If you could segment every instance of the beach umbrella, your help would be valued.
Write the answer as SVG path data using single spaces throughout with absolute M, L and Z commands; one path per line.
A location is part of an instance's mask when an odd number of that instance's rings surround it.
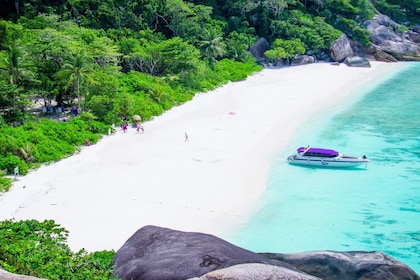
M 142 120 L 140 119 L 142 118 L 138 115 L 134 115 L 132 116 L 133 120 L 138 121 Z

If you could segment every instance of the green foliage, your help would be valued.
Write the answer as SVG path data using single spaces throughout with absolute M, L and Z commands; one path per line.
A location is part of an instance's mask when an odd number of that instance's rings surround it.
M 230 81 L 238 81 L 246 79 L 250 74 L 261 70 L 263 67 L 256 65 L 253 61 L 249 61 L 245 63 L 240 63 L 236 61 L 224 59 L 215 64 L 214 68 L 214 72 L 219 73 L 220 76 L 224 78 L 223 83 Z
M 16 166 L 19 167 L 20 174 L 26 174 L 30 168 L 36 167 L 43 163 L 56 161 L 72 154 L 77 151 L 79 146 L 83 145 L 86 138 L 92 143 L 96 143 L 102 135 L 107 133 L 108 126 L 94 120 L 92 114 L 84 113 L 80 117 L 74 118 L 68 122 L 58 122 L 45 119 L 41 119 L 36 122 L 31 121 L 17 127 L 4 126 L 0 126 L 0 170 L 6 170 L 10 175 Z
M 339 26 L 341 30 L 350 35 L 354 39 L 358 41 L 364 46 L 369 46 L 371 43 L 369 39 L 369 34 L 371 33 L 367 30 L 362 28 L 358 25 L 356 21 L 349 19 L 344 18 L 340 18 L 337 25 Z
M 300 54 L 304 54 L 306 50 L 305 49 L 303 42 L 298 38 L 297 39 L 289 40 L 276 39 L 273 43 L 272 45 L 272 49 L 265 52 L 265 55 L 269 58 L 275 61 L 275 60 L 280 59 L 286 59 L 288 60 Z
M 285 20 L 272 21 L 271 31 L 274 37 L 288 39 L 299 38 L 305 45 L 306 49 L 310 49 L 316 52 L 321 50 L 328 49 L 331 43 L 341 36 L 341 32 L 325 22 L 324 18 L 317 16 L 313 17 L 298 10 L 291 10 L 285 16 Z
M 108 279 L 112 278 L 112 260 L 115 254 L 113 251 L 106 251 L 91 253 L 90 254 L 83 250 L 76 252 L 72 252 L 69 248 L 67 244 L 68 231 L 56 224 L 51 220 L 47 220 L 40 222 L 33 220 L 21 221 L 5 220 L 0 223 L 0 267 L 14 273 L 50 279 Z
M 80 54 L 71 57 L 70 62 L 64 64 L 61 70 L 56 73 L 57 80 L 64 82 L 65 85 L 65 89 L 69 89 L 70 85 L 76 91 L 78 103 L 78 107 L 81 108 L 82 96 L 85 101 L 87 93 L 85 88 L 82 94 L 82 87 L 84 82 L 91 83 L 95 82 L 93 78 L 94 71 L 90 62 L 87 57 Z
M 5 192 L 9 190 L 12 184 L 12 179 L 4 176 L 7 175 L 7 171 L 3 170 L 0 170 L 0 193 L 3 192 Z
M 220 33 L 219 35 L 214 29 L 208 30 L 206 29 L 201 36 L 199 44 L 199 47 L 201 51 L 202 55 L 210 64 L 211 65 L 213 65 L 216 60 L 224 56 L 226 47 L 225 43 L 223 42 L 223 38 Z
M 420 16 L 420 0 L 372 0 L 372 2 L 375 7 L 379 12 L 387 15 L 396 21 L 402 23 L 407 22 L 411 25 L 418 24 Z

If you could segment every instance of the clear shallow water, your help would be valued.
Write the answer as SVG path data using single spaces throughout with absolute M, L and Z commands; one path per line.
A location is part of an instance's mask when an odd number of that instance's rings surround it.
M 347 108 L 337 111 L 335 115 L 317 119 L 300 130 L 288 152 L 284 154 L 279 154 L 272 168 L 267 188 L 261 198 L 255 214 L 250 221 L 227 239 L 237 245 L 258 252 L 278 252 L 287 253 L 317 250 L 352 250 L 381 251 L 405 263 L 420 275 L 420 63 L 407 63 L 387 79 L 373 86 L 357 100 Z M 340 169 L 306 168 L 287 164 L 285 158 L 299 146 L 309 145 L 316 147 L 333 148 L 351 155 L 361 155 L 366 154 L 371 161 L 366 168 Z

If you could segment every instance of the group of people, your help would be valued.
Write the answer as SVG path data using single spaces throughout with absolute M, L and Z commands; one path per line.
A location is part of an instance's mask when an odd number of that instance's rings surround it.
M 144 128 L 141 122 L 140 121 L 136 121 L 135 124 L 135 126 L 137 133 L 144 133 Z M 123 121 L 123 123 L 121 125 L 121 129 L 122 129 L 124 133 L 128 130 L 128 123 L 127 121 Z

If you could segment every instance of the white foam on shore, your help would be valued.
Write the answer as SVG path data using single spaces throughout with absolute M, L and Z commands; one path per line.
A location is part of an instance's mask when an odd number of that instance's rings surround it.
M 174 108 L 151 121 L 144 123 L 145 133 L 140 135 L 131 127 L 126 134 L 119 130 L 115 135 L 105 137 L 95 145 L 83 148 L 81 152 L 64 160 L 39 169 L 19 178 L 10 191 L 0 196 L 0 219 L 53 219 L 69 231 L 69 245 L 74 250 L 84 248 L 90 251 L 110 249 L 117 250 L 139 228 L 149 224 L 181 230 L 202 232 L 218 235 L 236 228 L 247 220 L 256 201 L 264 190 L 269 169 L 276 153 L 285 148 L 296 130 L 309 119 L 338 104 L 347 98 L 353 89 L 378 77 L 397 65 L 374 62 L 371 68 L 351 68 L 344 65 L 336 66 L 324 63 L 279 69 L 266 69 L 240 82 L 230 83 L 212 92 L 197 94 L 192 101 Z M 189 141 L 185 142 L 184 133 L 188 133 Z

